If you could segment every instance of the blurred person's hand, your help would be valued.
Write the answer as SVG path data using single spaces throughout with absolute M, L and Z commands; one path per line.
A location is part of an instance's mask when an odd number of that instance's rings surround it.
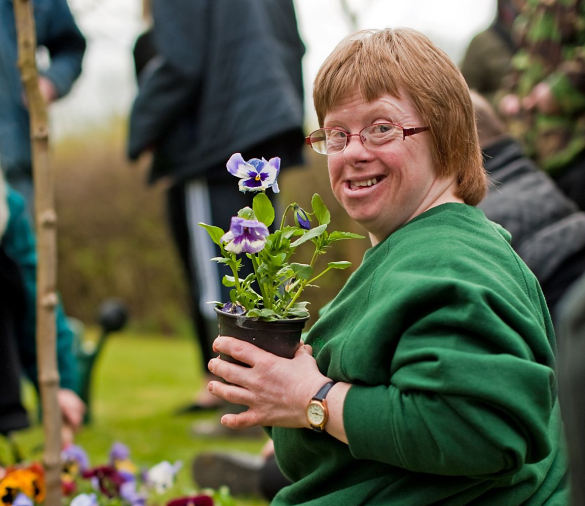
M 261 450 L 260 454 L 262 458 L 267 459 L 273 455 L 275 451 L 274 448 L 274 444 L 272 439 L 269 439 L 264 445 L 262 449 Z
M 45 102 L 48 105 L 55 101 L 58 97 L 56 89 L 52 81 L 44 76 L 39 76 L 38 82 L 41 95 L 42 95 Z
M 500 114 L 506 117 L 510 116 L 514 116 L 519 114 L 521 109 L 521 102 L 519 97 L 515 94 L 507 94 L 499 101 L 498 107 Z
M 56 88 L 51 80 L 43 76 L 39 76 L 38 81 L 39 89 L 42 96 L 44 100 L 46 105 L 50 104 L 58 98 Z M 22 93 L 22 100 L 24 105 L 28 110 L 28 100 L 25 92 Z
M 534 87 L 529 95 L 522 100 L 522 106 L 527 110 L 535 109 L 544 114 L 555 114 L 559 112 L 559 106 L 553 95 L 549 84 L 545 82 L 541 82 Z
M 62 445 L 65 447 L 73 443 L 74 435 L 75 433 L 81 426 L 86 409 L 86 405 L 76 393 L 68 389 L 59 389 L 57 396 L 58 396 L 58 403 L 63 417 L 62 434 Z

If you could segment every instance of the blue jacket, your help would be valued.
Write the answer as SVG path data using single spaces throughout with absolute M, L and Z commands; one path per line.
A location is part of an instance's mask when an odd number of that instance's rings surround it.
M 301 61 L 305 49 L 299 34 L 292 0 L 155 0 L 153 4 L 154 40 L 158 56 L 147 66 L 140 79 L 140 90 L 131 112 L 128 151 L 130 159 L 136 159 L 145 150 L 154 149 L 151 181 L 168 175 L 177 180 L 195 176 L 210 175 L 210 171 L 224 164 L 234 152 L 241 152 L 283 135 L 293 143 L 290 152 L 297 152 L 300 160 L 303 143 L 303 91 Z M 286 155 L 282 157 L 282 167 L 287 165 Z
M 25 310 L 24 317 L 18 326 L 17 331 L 20 361 L 26 375 L 38 389 L 37 368 L 36 337 L 36 275 L 37 257 L 35 247 L 35 240 L 28 216 L 24 199 L 16 192 L 6 186 L 7 192 L 6 199 L 8 206 L 9 217 L 4 231 L 1 227 L 1 222 L 5 221 L 0 219 L 0 246 L 8 258 L 14 262 L 19 270 L 25 291 Z M 62 306 L 58 305 L 56 309 L 57 339 L 57 353 L 61 387 L 77 391 L 78 384 L 77 365 L 73 352 L 73 343 L 74 335 L 67 323 Z
M 6 174 L 31 175 L 32 171 L 28 112 L 23 103 L 23 89 L 17 64 L 17 40 L 12 0 L 0 0 L 0 165 Z M 60 98 L 67 93 L 80 73 L 82 60 L 85 49 L 85 40 L 75 23 L 66 0 L 33 0 L 38 46 L 46 47 L 50 55 L 51 63 L 46 69 L 39 69 L 40 73 L 52 81 Z

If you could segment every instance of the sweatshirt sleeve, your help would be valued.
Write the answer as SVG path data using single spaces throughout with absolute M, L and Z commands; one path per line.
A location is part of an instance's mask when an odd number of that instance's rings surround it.
M 5 250 L 7 254 L 18 267 L 20 271 L 25 289 L 26 307 L 25 317 L 19 328 L 19 351 L 22 364 L 27 376 L 38 389 L 38 377 L 36 335 L 36 296 L 37 292 L 36 277 L 37 258 L 35 240 L 24 200 L 19 194 L 9 188 L 8 193 L 8 200 L 10 211 L 10 218 L 4 238 Z M 57 356 L 61 387 L 76 390 L 77 386 L 77 365 L 73 350 L 73 333 L 68 325 L 61 303 L 56 307 L 56 326 Z
M 46 14 L 49 18 L 48 33 L 45 41 L 39 41 L 48 49 L 51 59 L 50 66 L 42 72 L 44 76 L 51 80 L 55 86 L 58 97 L 62 97 L 68 93 L 81 72 L 83 58 L 86 47 L 85 39 L 77 26 L 69 8 L 65 0 L 52 1 L 51 12 Z
M 526 463 L 538 462 L 550 453 L 549 422 L 556 399 L 553 369 L 544 357 L 552 355 L 546 338 L 534 318 L 493 290 L 481 288 L 469 282 L 453 279 L 406 287 L 394 296 L 405 301 L 394 312 L 407 323 L 391 363 L 390 385 L 355 385 L 349 390 L 344 407 L 344 422 L 350 449 L 355 458 L 376 460 L 417 472 L 478 477 L 512 475 Z M 540 337 L 541 348 L 531 346 L 529 332 Z

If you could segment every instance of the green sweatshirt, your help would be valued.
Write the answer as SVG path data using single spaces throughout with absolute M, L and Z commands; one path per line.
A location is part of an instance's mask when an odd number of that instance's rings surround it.
M 444 204 L 420 215 L 365 254 L 364 261 L 307 336 L 321 372 L 331 379 L 352 383 L 345 402 L 343 415 L 349 446 L 328 435 L 305 429 L 272 429 L 278 465 L 294 483 L 277 494 L 273 505 L 433 505 L 568 505 L 568 491 L 565 477 L 567 466 L 556 390 L 554 334 L 542 293 L 534 276 L 511 248 L 509 233 L 486 219 L 481 210 L 462 204 Z

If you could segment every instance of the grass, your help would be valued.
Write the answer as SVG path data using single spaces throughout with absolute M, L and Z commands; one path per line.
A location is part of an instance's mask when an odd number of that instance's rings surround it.
M 80 431 L 75 441 L 88 452 L 92 465 L 105 463 L 112 443 L 119 440 L 130 447 L 132 460 L 140 467 L 153 465 L 164 460 L 172 461 L 181 460 L 184 465 L 179 475 L 177 488 L 185 492 L 193 492 L 195 488 L 190 476 L 190 464 L 195 455 L 203 451 L 224 450 L 233 450 L 258 453 L 265 441 L 256 439 L 195 437 L 191 433 L 191 427 L 196 421 L 217 419 L 217 415 L 208 414 L 173 416 L 173 411 L 179 406 L 188 403 L 201 382 L 198 353 L 192 341 L 186 338 L 167 338 L 121 333 L 110 338 L 97 362 L 93 375 L 92 396 L 92 410 L 93 422 Z M 37 425 L 30 429 L 17 433 L 16 439 L 26 458 L 37 459 L 41 457 L 39 447 L 42 443 L 42 428 Z M 251 506 L 264 506 L 265 502 L 252 498 L 237 499 L 236 504 Z M 7 448 L 5 443 L 0 448 L 0 457 L 6 460 Z

